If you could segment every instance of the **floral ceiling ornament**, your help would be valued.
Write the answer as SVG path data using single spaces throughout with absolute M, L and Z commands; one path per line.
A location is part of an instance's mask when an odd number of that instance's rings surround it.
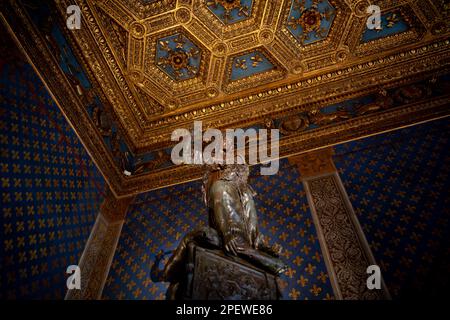
M 254 68 L 258 67 L 260 63 L 261 63 L 265 60 L 264 59 L 258 52 L 255 52 L 250 58 L 251 62 L 251 66 Z M 247 70 L 248 69 L 247 60 L 245 59 L 241 59 L 237 58 L 235 62 L 235 68 L 239 68 L 243 70 Z
M 249 67 L 247 67 L 247 63 L 246 59 L 241 59 L 237 58 L 235 64 L 235 68 L 239 68 L 243 70 L 245 70 Z
M 230 59 L 229 69 L 228 67 L 229 76 L 230 81 L 233 81 L 245 78 L 259 74 L 263 74 L 267 72 L 272 71 L 278 70 L 275 61 L 265 52 L 263 48 L 259 48 L 253 50 L 242 53 Z
M 379 33 L 382 32 L 384 27 L 387 28 L 393 28 L 395 27 L 397 23 L 401 21 L 401 14 L 400 14 L 396 12 L 392 12 L 386 16 L 386 22 L 382 21 L 382 24 L 380 28 L 379 29 L 375 29 L 375 31 Z
M 399 16 L 395 13 L 393 13 L 387 17 L 387 23 L 386 27 L 391 28 L 398 22 L 400 21 Z
M 206 0 L 205 2 L 207 7 L 220 19 L 223 23 L 228 24 L 241 21 L 247 18 L 251 15 L 251 11 L 253 3 L 253 0 Z
M 199 67 L 201 55 L 201 50 L 182 34 L 179 33 L 174 35 L 160 39 L 158 41 L 156 58 L 158 67 L 174 79 L 177 80 L 184 80 L 189 79 L 197 75 Z
M 372 30 L 366 29 L 361 38 L 362 42 L 367 42 L 380 39 L 385 38 L 389 36 L 402 33 L 412 29 L 412 25 L 413 23 L 411 19 L 408 15 L 405 15 L 405 11 L 400 9 L 396 9 L 393 11 L 384 13 L 381 17 L 381 28 Z
M 327 0 L 292 0 L 291 10 L 290 11 L 287 24 L 289 30 L 301 44 L 308 44 L 325 38 L 329 31 L 332 22 L 335 16 L 335 10 Z

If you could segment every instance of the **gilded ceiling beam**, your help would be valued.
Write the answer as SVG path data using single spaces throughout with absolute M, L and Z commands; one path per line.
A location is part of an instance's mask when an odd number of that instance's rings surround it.
M 232 7 L 227 17 L 222 17 L 215 8 L 199 0 L 167 1 L 156 1 L 145 5 L 138 1 L 107 0 L 101 1 L 78 0 L 82 16 L 81 30 L 68 30 L 65 26 L 67 1 L 61 0 L 49 5 L 50 17 L 32 20 L 32 12 L 15 1 L 9 0 L 1 3 L 2 20 L 41 78 L 117 196 L 124 196 L 197 179 L 201 176 L 201 168 L 174 165 L 170 163 L 171 133 L 176 128 L 192 128 L 194 121 L 203 121 L 203 128 L 246 128 L 250 126 L 281 129 L 282 137 L 280 143 L 280 157 L 286 157 L 449 115 L 448 79 L 450 55 L 449 29 L 442 24 L 449 14 L 439 1 L 424 5 L 416 1 L 380 2 L 384 12 L 382 33 L 373 33 L 364 29 L 366 16 L 362 2 L 329 0 L 326 5 L 289 6 L 290 1 L 261 1 L 265 6 L 247 5 L 248 16 L 239 16 L 239 8 Z

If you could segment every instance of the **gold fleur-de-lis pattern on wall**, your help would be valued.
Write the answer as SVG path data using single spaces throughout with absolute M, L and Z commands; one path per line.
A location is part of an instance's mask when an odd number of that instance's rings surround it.
M 207 211 L 202 201 L 201 183 L 195 182 L 139 195 L 127 216 L 103 294 L 104 299 L 164 299 L 168 283 L 158 282 L 158 274 L 151 270 L 161 268 L 184 235 L 198 226 L 207 225 Z M 270 243 L 279 245 L 283 248 L 282 259 L 287 263 L 288 267 L 280 282 L 284 299 L 333 299 L 333 294 L 313 222 L 302 186 L 295 168 L 290 166 L 286 161 L 282 161 L 280 173 L 274 176 L 251 176 L 250 183 L 257 193 L 256 204 L 259 215 L 259 227 L 268 238 Z M 154 268 L 155 261 L 159 262 L 158 268 Z M 253 172 L 260 172 L 254 168 Z
M 13 60 L 18 60 L 19 55 L 15 55 L 12 60 L 2 58 L 0 88 L 0 140 L 1 204 L 0 213 L 2 217 L 1 248 L 1 299 L 63 299 L 66 291 L 66 269 L 69 265 L 78 263 L 94 222 L 103 198 L 104 180 L 62 114 L 30 66 Z
M 341 175 L 342 179 L 376 260 L 380 267 L 386 283 L 393 298 L 410 298 L 420 299 L 428 297 L 437 297 L 448 290 L 450 263 L 450 235 L 449 231 L 450 209 L 449 187 L 450 159 L 449 123 L 447 118 L 426 124 L 341 145 L 336 148 L 335 163 Z

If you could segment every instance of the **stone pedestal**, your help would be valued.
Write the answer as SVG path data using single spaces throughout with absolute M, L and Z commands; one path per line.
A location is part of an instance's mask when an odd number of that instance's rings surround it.
M 280 298 L 280 295 L 277 282 L 277 276 L 270 274 L 265 271 L 260 269 L 237 257 L 226 256 L 222 251 L 207 249 L 191 244 L 188 249 L 187 276 L 184 291 L 184 299 L 191 300 L 275 300 Z

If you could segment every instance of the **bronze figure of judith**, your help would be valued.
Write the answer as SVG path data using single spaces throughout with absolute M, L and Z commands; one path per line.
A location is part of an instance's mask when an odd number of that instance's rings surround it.
M 171 283 L 170 289 L 173 299 L 185 273 L 187 249 L 190 243 L 194 243 L 200 246 L 223 250 L 228 256 L 237 256 L 262 269 L 272 274 L 277 275 L 285 270 L 285 265 L 279 258 L 279 248 L 272 246 L 268 246 L 263 236 L 258 229 L 258 222 L 254 199 L 255 191 L 248 185 L 249 167 L 244 164 L 224 165 L 219 165 L 209 168 L 203 179 L 203 196 L 209 212 L 209 226 L 197 229 L 187 234 L 169 259 L 164 269 L 163 279 Z

